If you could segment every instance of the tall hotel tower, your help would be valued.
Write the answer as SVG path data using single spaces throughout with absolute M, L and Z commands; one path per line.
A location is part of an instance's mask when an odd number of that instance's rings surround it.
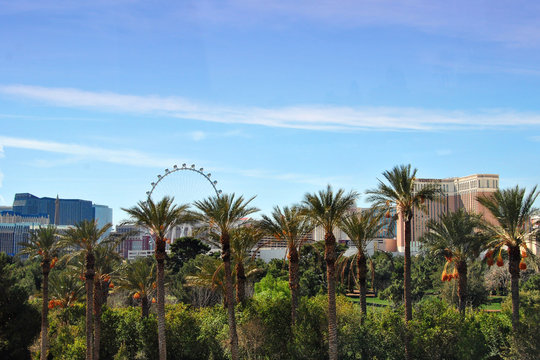
M 499 176 L 492 174 L 477 174 L 464 177 L 440 179 L 416 179 L 414 187 L 414 190 L 418 190 L 427 185 L 434 185 L 439 187 L 442 192 L 442 196 L 438 200 L 430 201 L 426 201 L 427 213 L 415 209 L 412 221 L 412 231 L 411 252 L 416 254 L 419 250 L 419 244 L 418 239 L 425 233 L 427 221 L 431 219 L 438 219 L 440 215 L 463 208 L 470 212 L 474 212 L 483 215 L 487 221 L 494 221 L 491 215 L 477 200 L 477 196 L 488 196 L 498 189 L 499 181 Z M 398 222 L 397 227 L 397 248 L 399 252 L 404 252 L 405 236 L 404 225 Z

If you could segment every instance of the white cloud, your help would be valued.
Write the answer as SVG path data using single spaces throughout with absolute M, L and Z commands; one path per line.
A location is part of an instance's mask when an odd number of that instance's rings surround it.
M 264 1 L 242 0 L 205 0 L 163 3 L 145 13 L 145 5 L 133 6 L 132 0 L 118 1 L 93 0 L 88 2 L 56 0 L 19 1 L 0 1 L 0 14 L 5 16 L 31 13 L 59 15 L 72 19 L 76 13 L 78 26 L 84 26 L 88 29 L 95 29 L 97 24 L 106 29 L 135 31 L 163 29 L 172 33 L 178 30 L 179 24 L 190 24 L 195 31 L 200 27 L 206 28 L 212 25 L 251 28 L 260 26 L 287 29 L 288 25 L 304 21 L 340 28 L 356 28 L 370 26 L 402 26 L 430 33 L 439 33 L 446 36 L 524 46 L 538 46 L 540 42 L 540 27 L 538 21 L 540 10 L 538 2 L 526 0 L 507 1 L 503 0 L 479 1 L 457 0 L 449 1 L 415 0 L 400 1 L 392 0 L 280 0 Z
M 217 132 L 197 131 L 189 132 L 188 135 L 193 141 L 200 141 L 205 140 L 211 138 L 219 138 L 240 137 L 247 138 L 251 136 L 239 130 L 233 130 L 231 131 L 221 132 Z M 186 135 L 182 133 L 181 135 Z
M 463 0 L 446 1 L 414 0 L 403 1 L 387 0 L 278 0 L 262 2 L 247 0 L 213 1 L 199 1 L 197 11 L 191 15 L 202 21 L 223 24 L 232 24 L 236 26 L 255 26 L 262 23 L 266 24 L 294 22 L 305 20 L 337 27 L 355 28 L 366 26 L 401 26 L 413 28 L 430 33 L 441 33 L 449 36 L 490 41 L 523 46 L 537 46 L 540 42 L 540 27 L 537 20 L 540 12 L 540 6 L 535 2 L 517 0 L 517 4 L 499 0 L 491 0 L 488 7 L 484 2 L 478 2 Z
M 68 144 L 46 141 L 0 136 L 0 148 L 14 148 L 35 150 L 69 155 L 82 160 L 88 159 L 92 160 L 125 165 L 145 167 L 168 167 L 174 164 L 182 161 L 182 159 L 177 159 L 158 157 L 153 157 L 141 152 L 129 149 L 120 150 L 86 146 L 74 144 Z M 55 165 L 48 162 L 40 163 L 38 160 L 37 166 L 50 166 Z M 67 163 L 73 163 L 69 159 Z
M 331 183 L 341 183 L 349 181 L 343 177 L 321 177 L 316 175 L 295 173 L 277 173 L 273 171 L 261 169 L 238 169 L 233 172 L 248 177 L 261 179 L 274 180 L 293 183 L 313 185 L 316 186 L 325 186 Z
M 368 107 L 325 106 L 321 105 L 303 105 L 275 108 L 225 106 L 199 103 L 179 97 L 162 97 L 155 95 L 144 96 L 120 94 L 108 92 L 93 92 L 74 89 L 18 85 L 0 86 L 0 92 L 12 96 L 40 101 L 63 107 L 86 108 L 102 111 L 115 111 L 145 115 L 151 114 L 181 119 L 189 119 L 210 122 L 233 124 L 245 124 L 275 127 L 325 131 L 398 130 L 432 131 L 450 129 L 464 129 L 476 127 L 485 128 L 507 126 L 540 126 L 540 113 L 522 112 L 505 109 L 488 109 L 471 112 L 453 110 L 430 110 L 418 108 Z M 200 131 L 191 135 L 196 140 L 202 140 L 206 135 Z
M 137 151 L 131 150 L 117 150 L 71 144 L 65 144 L 56 142 L 0 136 L 0 147 L 25 149 L 69 155 L 69 159 L 51 160 L 36 160 L 33 165 L 40 167 L 48 167 L 70 165 L 76 162 L 84 160 L 89 160 L 141 167 L 157 167 L 166 168 L 176 163 L 179 164 L 181 160 L 161 157 L 152 157 Z M 316 175 L 293 173 L 278 173 L 273 171 L 262 169 L 249 169 L 215 168 L 212 172 L 219 171 L 252 178 L 267 179 L 293 183 L 306 184 L 318 186 L 324 186 L 329 183 L 346 182 L 351 180 L 343 177 L 321 177 Z M 2 185 L 3 175 L 0 171 L 0 188 Z M 191 161 L 183 160 L 186 162 L 191 163 Z
M 447 156 L 452 154 L 452 151 L 448 149 L 439 149 L 441 150 L 437 150 L 436 153 L 439 156 Z
M 207 136 L 207 134 L 205 132 L 201 131 L 195 131 L 190 133 L 191 138 L 195 141 L 200 141 L 206 138 Z

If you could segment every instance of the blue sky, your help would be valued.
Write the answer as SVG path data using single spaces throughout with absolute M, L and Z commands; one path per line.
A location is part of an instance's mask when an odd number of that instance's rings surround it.
M 90 1 L 0 1 L 0 204 L 10 205 L 16 192 L 30 192 L 36 195 L 86 199 L 113 207 L 115 223 L 125 218 L 119 208 L 128 207 L 143 199 L 157 175 L 174 164 L 193 163 L 209 172 L 223 191 L 257 196 L 253 203 L 267 213 L 273 205 L 288 205 L 299 201 L 306 192 L 318 191 L 327 184 L 362 191 L 374 187 L 383 170 L 407 162 L 418 168 L 420 177 L 448 177 L 482 173 L 499 173 L 501 186 L 533 186 L 539 182 L 540 114 L 540 3 L 533 1 L 322 1 Z M 212 192 L 207 183 L 196 178 L 191 182 L 171 181 L 171 192 L 179 198 Z

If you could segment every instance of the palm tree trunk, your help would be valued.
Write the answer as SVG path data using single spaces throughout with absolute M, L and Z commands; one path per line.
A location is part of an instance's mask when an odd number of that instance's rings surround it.
M 371 259 L 370 262 L 371 280 L 371 291 L 375 293 L 375 271 L 373 259 Z M 375 295 L 376 297 L 376 294 Z
M 235 307 L 233 293 L 233 288 L 231 270 L 230 238 L 228 233 L 224 233 L 221 237 L 222 254 L 221 256 L 224 264 L 225 280 L 225 297 L 228 313 L 229 335 L 230 339 L 231 353 L 232 360 L 239 360 L 238 345 L 238 340 L 236 328 L 235 311 Z
M 42 306 L 41 329 L 41 347 L 40 360 L 47 360 L 48 344 L 48 304 L 49 300 L 48 285 L 48 280 L 50 269 L 50 262 L 48 259 L 44 259 L 41 265 L 42 265 L 43 282 L 42 285 Z
M 102 300 L 102 293 L 103 295 L 102 286 L 102 281 L 98 278 L 94 283 L 94 328 L 93 351 L 93 360 L 99 360 L 100 345 L 101 327 Z
M 149 305 L 148 296 L 144 295 L 142 296 L 141 305 L 141 318 L 147 318 L 149 314 Z
M 156 246 L 155 255 L 157 263 L 157 277 L 156 281 L 157 285 L 157 307 L 158 329 L 159 360 L 166 360 L 167 356 L 166 345 L 165 302 L 164 272 L 164 263 L 166 255 L 165 248 L 165 243 L 164 239 L 156 238 Z
M 408 324 L 412 317 L 411 289 L 411 255 L 410 246 L 412 234 L 411 233 L 411 220 L 407 218 L 405 221 L 405 233 L 404 266 L 404 294 L 405 316 L 405 337 L 404 341 L 405 349 L 405 356 L 407 360 L 411 359 L 409 335 L 409 329 Z
M 328 327 L 329 333 L 328 337 L 329 345 L 329 360 L 337 360 L 338 356 L 337 318 L 336 303 L 335 265 L 336 257 L 335 246 L 336 248 L 336 239 L 331 231 L 325 233 L 325 257 L 327 268 L 328 299 Z
M 360 292 L 360 299 L 361 311 L 363 315 L 367 313 L 366 292 L 366 281 L 367 269 L 366 258 L 364 252 L 359 250 L 357 256 L 357 267 L 358 277 Z M 362 321 L 364 320 L 364 316 L 362 317 Z
M 92 251 L 88 251 L 86 254 L 86 271 L 85 276 L 86 280 L 85 284 L 86 290 L 86 360 L 93 360 L 93 300 L 94 280 L 95 270 L 94 272 L 95 259 L 94 255 Z
M 236 279 L 237 277 L 236 285 L 236 302 L 239 303 L 243 303 L 245 300 L 245 285 L 246 281 L 245 270 L 242 262 L 239 261 L 236 265 Z
M 407 322 L 412 319 L 412 314 L 411 291 L 411 253 L 410 246 L 412 234 L 411 233 L 411 221 L 406 219 L 405 224 L 405 238 L 404 261 L 404 293 L 405 315 L 405 321 Z
M 459 302 L 458 306 L 459 310 L 462 314 L 465 312 L 467 295 L 468 290 L 467 287 L 467 274 L 468 270 L 466 261 L 462 260 L 457 263 L 458 280 L 457 295 L 458 293 Z
M 512 328 L 514 335 L 517 334 L 520 322 L 519 317 L 519 285 L 520 273 L 519 264 L 521 260 L 521 256 L 519 247 L 515 246 L 508 246 L 509 264 L 509 270 L 511 277 L 511 288 L 512 310 Z
M 299 261 L 299 257 L 298 252 L 295 246 L 291 246 L 289 249 L 289 285 L 291 292 L 291 326 L 294 326 L 296 321 L 296 315 L 298 304 L 298 277 Z

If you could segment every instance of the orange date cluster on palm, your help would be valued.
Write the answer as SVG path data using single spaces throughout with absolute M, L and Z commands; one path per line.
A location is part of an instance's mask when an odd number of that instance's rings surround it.
M 497 256 L 496 261 L 494 259 L 494 250 L 492 249 L 486 252 L 485 258 L 487 265 L 491 267 L 492 266 L 496 263 L 497 267 L 502 267 L 504 264 L 504 260 L 502 256 L 502 249 L 501 247 Z M 523 259 L 527 257 L 527 253 L 525 250 L 521 252 L 521 259 L 519 263 L 519 269 L 523 271 L 527 269 L 527 266 Z
M 443 270 L 441 277 L 441 281 L 445 282 L 446 281 L 450 281 L 453 279 L 457 279 L 459 278 L 459 274 L 456 267 L 455 266 L 452 273 L 447 272 L 447 268 L 448 266 L 451 262 L 451 260 L 448 260 L 448 256 L 447 258 L 447 261 Z
M 48 306 L 49 309 L 52 309 L 56 307 L 60 307 L 63 308 L 64 306 L 63 300 L 53 299 L 49 301 Z

